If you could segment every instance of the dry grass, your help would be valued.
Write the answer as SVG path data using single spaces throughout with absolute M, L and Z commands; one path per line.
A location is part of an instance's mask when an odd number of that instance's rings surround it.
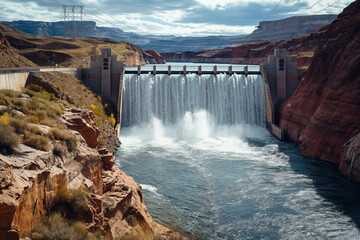
M 66 184 L 64 184 L 58 191 L 54 201 L 54 206 L 59 206 L 63 205 L 68 207 L 69 208 L 74 209 L 76 206 L 81 207 L 86 207 L 87 205 L 87 201 L 88 191 L 85 187 L 81 187 L 77 189 L 68 189 Z
M 14 130 L 13 127 L 12 127 L 8 125 L 0 124 L 0 152 L 3 154 L 11 154 L 15 152 L 15 149 L 19 143 L 19 139 Z
M 19 116 L 14 116 L 16 117 L 11 117 L 9 120 L 9 124 L 15 129 L 16 133 L 21 134 L 25 133 L 24 132 L 27 128 L 27 119 L 25 117 Z
M 27 131 L 25 130 L 23 138 L 23 142 L 24 144 L 36 149 L 44 151 L 50 151 L 50 143 L 49 138 L 39 135 L 35 135 L 29 131 Z
M 29 125 L 28 123 L 43 124 L 49 126 L 55 126 L 60 127 L 58 119 L 65 109 L 63 102 L 59 102 L 50 94 L 43 90 L 41 86 L 32 85 L 31 89 L 23 89 L 26 93 L 33 97 L 29 100 L 25 100 L 19 99 L 19 93 L 8 90 L 0 90 L 0 104 L 6 105 L 8 108 L 17 110 L 27 115 L 25 117 L 17 114 L 7 109 L 0 117 L 0 123 L 11 126 L 17 134 L 21 134 L 17 139 L 22 139 L 22 143 L 31 147 L 38 149 L 38 150 L 49 151 L 51 146 L 49 136 L 45 136 L 37 127 Z M 56 137 L 51 139 L 65 141 L 69 151 L 74 151 L 76 148 L 76 142 L 74 137 L 66 133 L 62 133 Z
M 32 240 L 53 240 L 51 239 L 58 240 L 84 240 L 91 239 L 88 231 L 85 224 L 81 222 L 77 221 L 72 221 L 65 218 L 59 213 L 55 212 L 44 218 L 42 222 L 33 232 L 31 236 Z

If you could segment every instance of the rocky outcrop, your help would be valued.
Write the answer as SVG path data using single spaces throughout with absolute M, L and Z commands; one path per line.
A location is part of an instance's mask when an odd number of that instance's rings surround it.
M 251 33 L 249 37 L 253 40 L 257 40 L 259 39 L 272 41 L 276 41 L 289 39 L 297 35 L 304 35 L 309 33 L 312 31 L 332 22 L 337 16 L 335 15 L 314 15 L 312 16 L 298 16 L 272 21 L 264 21 L 260 22 L 255 31 Z
M 164 57 L 160 55 L 160 53 L 155 50 L 147 50 L 146 49 L 145 54 L 149 56 L 146 58 L 148 62 L 148 63 L 153 64 L 160 64 L 165 63 Z
M 290 140 L 297 142 L 302 142 L 301 153 L 306 156 L 317 158 L 337 163 L 339 164 L 343 150 L 342 146 L 351 138 L 360 132 L 360 45 L 360 0 L 356 0 L 340 14 L 336 20 L 326 27 L 322 36 L 324 40 L 323 44 L 319 47 L 315 54 L 312 62 L 309 68 L 293 96 L 283 104 L 281 111 L 280 127 L 284 129 L 286 137 Z
M 142 197 L 141 187 L 130 177 L 113 165 L 114 157 L 106 148 L 98 149 L 90 148 L 81 131 L 84 127 L 84 121 L 87 125 L 94 121 L 94 116 L 88 113 L 88 110 L 75 109 L 68 109 L 64 116 L 84 116 L 83 121 L 70 121 L 74 130 L 67 130 L 76 137 L 77 149 L 72 152 L 63 152 L 61 156 L 53 154 L 53 151 L 45 152 L 33 149 L 24 145 L 19 146 L 17 155 L 11 156 L 0 155 L 0 239 L 15 240 L 29 236 L 39 224 L 44 216 L 51 211 L 58 211 L 68 218 L 84 222 L 90 232 L 100 231 L 108 239 L 163 239 L 179 239 L 179 234 L 154 222 L 148 213 Z M 66 189 L 79 189 L 84 187 L 87 189 L 82 203 L 72 204 L 61 204 L 57 198 L 58 194 Z M 96 138 L 98 131 L 87 131 L 86 138 Z
M 96 148 L 98 145 L 98 138 L 100 134 L 100 131 L 97 126 L 95 120 L 95 115 L 91 110 L 87 110 L 74 108 L 70 108 L 63 116 L 63 119 L 68 128 L 74 130 L 78 132 L 83 136 L 87 143 L 91 148 Z
M 10 46 L 9 42 L 8 41 L 3 34 L 1 30 L 0 33 L 0 51 L 2 51 L 7 50 Z
M 339 168 L 341 173 L 347 177 L 350 180 L 360 183 L 360 134 L 358 134 L 351 139 L 343 146 L 342 157 L 341 159 Z
M 65 174 L 63 170 L 52 164 L 56 162 L 54 156 L 50 153 L 44 152 L 33 149 L 24 145 L 20 145 L 19 150 L 21 157 L 9 157 L 0 155 L 0 169 L 3 169 L 0 174 L 5 182 L 11 183 L 2 187 L 0 197 L 0 239 L 17 239 L 28 236 L 33 228 L 40 222 L 56 193 L 60 184 L 65 180 Z
M 316 31 L 306 35 L 294 37 L 288 40 L 273 42 L 275 41 L 256 41 L 240 44 L 235 47 L 228 47 L 223 49 L 205 50 L 190 52 L 183 52 L 161 53 L 167 62 L 198 62 L 205 63 L 209 62 L 214 63 L 251 64 L 259 64 L 267 60 L 268 56 L 273 54 L 274 50 L 278 48 L 286 49 L 288 54 L 298 57 L 298 67 L 306 69 L 311 63 L 313 55 L 316 50 L 325 40 L 323 35 L 328 26 L 324 26 Z

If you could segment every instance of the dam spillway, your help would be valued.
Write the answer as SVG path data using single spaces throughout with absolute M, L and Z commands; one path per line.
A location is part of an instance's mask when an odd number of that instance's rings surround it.
M 153 74 L 151 65 L 144 74 L 125 74 L 124 81 L 121 137 L 122 145 L 117 152 L 115 164 L 121 169 L 132 176 L 142 187 L 144 200 L 153 219 L 166 225 L 175 225 L 191 236 L 199 236 L 205 239 L 223 240 L 242 239 L 315 239 L 317 235 L 327 239 L 356 239 L 360 236 L 359 219 L 360 207 L 357 200 L 360 195 L 360 191 L 358 187 L 344 179 L 331 164 L 300 156 L 299 146 L 292 143 L 280 142 L 268 133 L 265 127 L 264 86 L 262 76 L 220 73 L 216 75 L 191 73 L 185 74 Z
M 204 74 L 200 75 L 195 73 L 183 74 L 153 74 L 150 72 L 146 74 L 124 74 L 122 117 L 122 126 L 127 127 L 147 123 L 154 117 L 162 121 L 163 125 L 174 125 L 188 114 L 192 114 L 201 111 L 206 111 L 209 116 L 211 123 L 217 125 L 233 125 L 244 124 L 264 126 L 266 121 L 265 104 L 265 97 L 263 81 L 260 74 L 243 75 L 235 73 L 231 75 L 223 73 L 217 74 Z

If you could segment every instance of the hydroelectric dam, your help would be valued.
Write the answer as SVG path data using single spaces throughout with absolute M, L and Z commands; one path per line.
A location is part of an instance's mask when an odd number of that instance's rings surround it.
M 108 49 L 104 49 L 100 55 L 92 56 L 90 69 L 39 68 L 27 69 L 3 69 L 0 73 L 0 88 L 19 90 L 26 84 L 29 72 L 58 71 L 74 74 L 105 100 L 113 105 L 116 112 L 117 125 L 122 143 L 116 155 L 115 164 L 122 170 L 133 177 L 142 187 L 143 198 L 149 213 L 157 222 L 180 229 L 188 236 L 201 239 L 227 240 L 240 239 L 360 239 L 360 206 L 358 202 L 360 195 L 359 187 L 343 178 L 332 164 L 300 156 L 299 145 L 279 140 L 286 138 L 276 124 L 276 108 L 294 92 L 299 81 L 296 65 L 296 57 L 287 56 L 285 50 L 278 49 L 262 65 L 252 65 L 173 63 L 164 65 L 126 66 Z
M 280 55 L 276 57 L 278 51 L 269 62 L 262 65 L 250 65 L 175 63 L 164 65 L 149 65 L 138 67 L 125 67 L 122 83 L 121 136 L 122 145 L 117 151 L 115 165 L 133 177 L 142 187 L 144 200 L 150 214 L 157 222 L 180 229 L 189 236 L 200 239 L 221 240 L 248 239 L 358 239 L 360 222 L 359 217 L 360 207 L 356 200 L 360 195 L 359 187 L 345 180 L 331 164 L 303 157 L 299 154 L 299 145 L 278 141 L 284 136 L 274 123 L 274 108 L 291 94 L 296 82 L 291 81 L 296 74 L 284 70 L 290 67 L 292 60 Z

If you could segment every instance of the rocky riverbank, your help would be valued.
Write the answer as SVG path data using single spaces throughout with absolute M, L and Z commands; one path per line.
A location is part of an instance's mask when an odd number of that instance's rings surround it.
M 0 239 L 16 239 L 28 237 L 32 239 L 43 239 L 44 233 L 37 227 L 42 224 L 44 217 L 55 211 L 60 212 L 65 218 L 84 223 L 91 239 L 97 239 L 95 233 L 105 239 L 155 239 L 166 239 L 180 236 L 171 230 L 154 222 L 148 213 L 142 197 L 141 188 L 132 178 L 114 166 L 114 156 L 105 147 L 99 148 L 97 140 L 100 132 L 96 126 L 94 113 L 89 110 L 74 108 L 68 108 L 61 117 L 61 121 L 68 127 L 62 131 L 75 136 L 77 147 L 70 152 L 59 139 L 51 141 L 49 151 L 39 150 L 21 143 L 16 149 L 16 154 L 10 155 L 0 155 L 0 176 L 1 180 L 0 195 Z M 78 199 L 74 202 L 68 199 L 59 200 L 59 195 L 64 198 L 64 188 L 68 191 L 83 191 L 84 200 Z M 34 126 L 39 128 L 45 136 L 53 128 L 39 124 Z

